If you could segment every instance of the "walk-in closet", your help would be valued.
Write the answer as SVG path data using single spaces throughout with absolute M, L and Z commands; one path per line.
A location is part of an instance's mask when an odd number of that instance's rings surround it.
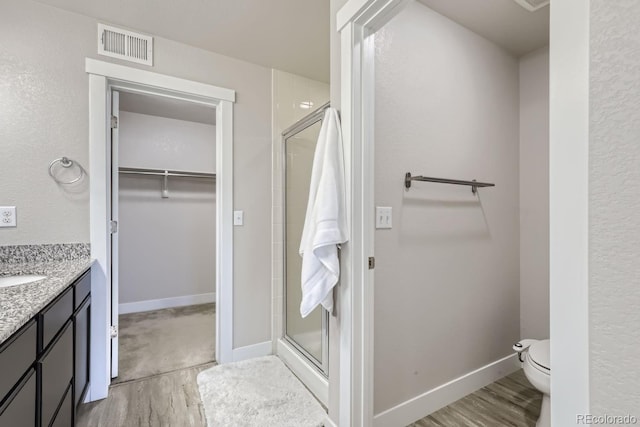
M 118 306 L 117 333 L 118 342 L 112 372 L 115 384 L 165 373 L 204 367 L 214 362 L 215 330 L 216 242 L 216 115 L 213 107 L 171 98 L 138 93 L 113 91 L 114 118 L 112 126 L 118 137 L 113 137 L 112 207 L 117 229 L 114 238 L 113 268 Z

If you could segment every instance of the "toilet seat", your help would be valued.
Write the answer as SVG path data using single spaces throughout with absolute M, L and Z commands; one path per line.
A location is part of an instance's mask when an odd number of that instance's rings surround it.
M 546 374 L 550 375 L 550 340 L 548 339 L 546 340 L 542 340 L 532 344 L 528 351 L 528 357 L 532 363 L 533 366 L 541 371 Z

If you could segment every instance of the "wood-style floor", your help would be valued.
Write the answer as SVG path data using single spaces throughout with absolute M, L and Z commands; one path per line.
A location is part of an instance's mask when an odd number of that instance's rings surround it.
M 119 320 L 120 352 L 119 377 L 113 382 L 107 399 L 82 405 L 78 412 L 77 427 L 205 427 L 206 422 L 196 380 L 197 373 L 214 365 L 214 351 L 215 311 L 213 304 L 122 315 Z
M 195 366 L 188 366 L 201 359 L 186 357 L 183 364 L 168 363 L 165 356 L 157 353 L 169 342 L 173 346 L 180 345 L 180 336 L 185 337 L 190 346 L 195 344 L 189 335 L 194 334 L 194 325 L 190 324 L 189 333 L 185 334 L 183 329 L 172 327 L 161 328 L 164 322 L 186 322 L 175 317 L 192 315 L 203 310 L 191 308 L 171 312 L 134 315 L 120 322 L 121 336 L 127 336 L 129 340 L 121 349 L 120 359 L 132 362 L 121 365 L 125 370 L 120 373 L 126 380 L 111 386 L 108 399 L 81 405 L 78 415 L 77 426 L 82 427 L 206 427 L 206 422 L 196 380 L 198 372 L 213 366 L 215 362 L 201 363 Z M 541 394 L 531 386 L 521 370 L 485 387 L 414 423 L 410 427 L 499 427 L 503 426 L 526 427 L 535 426 L 541 402 Z M 202 317 L 202 327 L 206 329 L 213 328 L 214 319 Z M 153 319 L 157 324 L 155 333 L 151 334 L 145 319 Z M 135 360 L 135 353 L 147 355 L 143 364 Z M 203 354 L 204 349 L 194 349 L 194 353 Z M 140 346 L 146 347 L 147 351 L 140 352 Z M 214 318 L 213 310 L 206 310 Z M 135 378 L 143 374 L 147 375 L 141 378 Z M 210 347 L 210 342 L 202 345 Z M 134 339 L 138 334 L 140 341 Z
M 521 369 L 515 373 L 501 379 L 453 403 L 410 425 L 409 427 L 497 427 L 503 426 L 526 427 L 534 427 L 539 414 L 542 396 L 527 380 Z
M 196 378 L 199 372 L 216 364 L 212 363 L 201 366 L 183 369 L 142 379 L 116 384 L 110 388 L 108 398 L 103 400 L 82 405 L 79 411 L 77 426 L 82 427 L 206 427 L 206 421 L 202 404 L 200 398 Z

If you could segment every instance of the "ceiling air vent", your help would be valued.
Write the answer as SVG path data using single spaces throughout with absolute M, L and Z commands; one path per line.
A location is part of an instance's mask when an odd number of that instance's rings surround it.
M 524 8 L 532 12 L 537 10 L 548 5 L 550 2 L 550 0 L 513 0 L 517 3 Z
M 102 24 L 98 24 L 98 54 L 117 58 L 151 66 L 153 65 L 153 37 L 109 26 Z

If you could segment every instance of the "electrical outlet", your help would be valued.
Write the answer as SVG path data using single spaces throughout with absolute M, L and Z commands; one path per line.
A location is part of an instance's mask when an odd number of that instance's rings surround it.
M 16 214 L 16 206 L 0 206 L 0 227 L 17 227 Z
M 376 207 L 376 229 L 392 229 L 392 207 Z

